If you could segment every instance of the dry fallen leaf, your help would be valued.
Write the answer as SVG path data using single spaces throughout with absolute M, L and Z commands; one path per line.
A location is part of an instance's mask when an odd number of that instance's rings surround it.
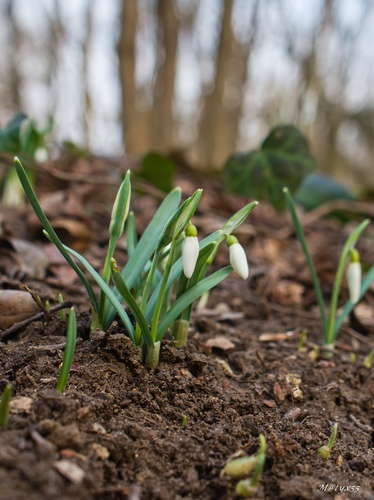
M 273 386 L 273 392 L 275 397 L 278 402 L 280 402 L 284 401 L 285 397 L 286 397 L 287 393 L 281 386 L 277 381 Z
M 67 479 L 74 484 L 78 485 L 83 481 L 85 473 L 79 466 L 72 462 L 66 459 L 63 459 L 58 461 L 53 464 L 54 468 L 63 476 Z
M 0 290 L 0 329 L 7 329 L 16 323 L 26 319 L 41 311 L 28 292 L 16 290 Z
M 210 351 L 211 351 L 212 348 L 215 348 L 223 350 L 227 350 L 235 348 L 235 344 L 228 339 L 227 337 L 223 336 L 217 336 L 206 341 L 203 347 Z

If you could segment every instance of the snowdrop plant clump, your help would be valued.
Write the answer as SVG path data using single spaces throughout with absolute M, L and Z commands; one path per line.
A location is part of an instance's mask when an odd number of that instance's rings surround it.
M 44 229 L 45 236 L 53 242 L 85 286 L 91 303 L 92 315 L 91 329 L 108 329 L 116 315 L 120 318 L 131 341 L 142 348 L 144 362 L 152 368 L 158 365 L 161 341 L 170 327 L 177 346 L 186 345 L 190 319 L 194 302 L 224 279 L 234 270 L 244 279 L 248 276 L 248 264 L 244 250 L 232 234 L 246 219 L 258 202 L 249 203 L 235 214 L 218 230 L 199 241 L 196 227 L 190 223 L 202 195 L 200 188 L 181 204 L 181 188 L 175 188 L 165 198 L 139 240 L 136 227 L 136 216 L 130 211 L 131 189 L 130 172 L 127 173 L 119 189 L 113 206 L 109 228 L 109 242 L 102 273 L 97 272 L 84 257 L 61 242 L 41 207 L 20 161 L 15 157 L 15 168 L 25 192 Z M 208 275 L 208 271 L 223 241 L 228 244 L 230 255 L 230 265 Z M 116 245 L 125 232 L 129 260 L 121 271 L 114 257 Z M 100 288 L 100 294 L 98 298 L 82 268 L 83 267 Z
M 358 302 L 364 295 L 374 281 L 374 267 L 373 265 L 362 281 L 362 276 L 361 265 L 358 251 L 354 248 L 361 234 L 371 221 L 368 219 L 363 220 L 352 232 L 348 237 L 343 247 L 337 269 L 333 286 L 329 308 L 329 314 L 326 313 L 327 308 L 323 298 L 319 280 L 316 273 L 315 267 L 310 254 L 302 227 L 298 218 L 294 201 L 288 189 L 284 187 L 283 191 L 286 199 L 286 203 L 298 238 L 304 252 L 311 275 L 315 293 L 320 312 L 323 328 L 323 349 L 327 354 L 331 354 L 334 349 L 336 339 L 339 331 L 345 319 L 350 313 Z M 345 271 L 350 298 L 345 305 L 341 313 L 337 316 L 338 302 L 341 287 Z

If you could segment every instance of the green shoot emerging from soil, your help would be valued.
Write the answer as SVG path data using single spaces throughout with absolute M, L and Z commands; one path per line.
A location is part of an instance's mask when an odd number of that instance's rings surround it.
M 299 240 L 306 258 L 311 275 L 315 293 L 320 312 L 323 328 L 323 346 L 325 351 L 329 352 L 333 351 L 336 339 L 340 328 L 343 322 L 374 281 L 374 265 L 366 275 L 365 279 L 361 282 L 361 266 L 358 253 L 354 247 L 360 235 L 370 222 L 367 218 L 359 224 L 352 232 L 347 239 L 343 247 L 334 282 L 330 304 L 329 315 L 327 315 L 325 302 L 324 302 L 320 285 L 312 259 L 306 241 L 305 236 L 296 211 L 295 203 L 288 189 L 284 188 L 284 192 L 287 206 Z M 339 316 L 337 316 L 338 300 L 345 269 L 347 270 L 347 282 L 350 293 L 350 297 Z
M 5 429 L 8 425 L 9 417 L 9 406 L 12 395 L 12 390 L 13 392 L 12 384 L 8 383 L 5 388 L 2 395 L 0 402 L 0 427 Z
M 77 331 L 76 320 L 76 316 L 74 308 L 72 307 L 69 314 L 67 330 L 66 338 L 66 342 L 62 364 L 56 388 L 57 392 L 63 393 L 68 379 L 72 364 L 74 356 L 76 344 L 76 337 Z
M 239 479 L 239 481 L 236 485 L 235 492 L 237 496 L 245 497 L 247 498 L 253 496 L 256 492 L 258 484 L 261 479 L 262 474 L 266 458 L 266 441 L 264 435 L 260 433 L 259 438 L 260 444 L 258 452 L 253 455 L 236 458 L 228 462 L 221 473 L 221 476 L 228 476 L 234 479 Z
M 335 443 L 337 432 L 338 425 L 339 424 L 335 423 L 332 430 L 328 444 L 321 447 L 317 450 L 317 452 L 323 460 L 328 460 L 330 456 L 331 451 Z
M 198 206 L 202 193 L 199 189 L 181 204 L 181 188 L 175 188 L 164 199 L 138 242 L 135 215 L 129 211 L 131 196 L 130 172 L 128 171 L 118 191 L 114 204 L 110 223 L 108 248 L 101 276 L 84 257 L 61 242 L 41 207 L 20 161 L 15 157 L 15 168 L 27 196 L 44 229 L 46 237 L 53 242 L 84 284 L 90 300 L 92 312 L 91 329 L 101 328 L 105 330 L 111 325 L 116 314 L 121 319 L 132 342 L 142 347 L 143 359 L 148 366 L 157 367 L 161 342 L 168 329 L 172 326 L 172 334 L 178 346 L 186 345 L 190 318 L 194 302 L 223 280 L 234 270 L 244 279 L 248 276 L 248 263 L 243 249 L 231 233 L 242 224 L 258 202 L 254 201 L 241 209 L 228 220 L 221 229 L 198 241 L 197 230 L 190 222 Z M 229 248 L 231 265 L 206 275 L 223 241 Z M 114 258 L 115 247 L 125 231 L 129 259 L 124 268 L 120 270 Z M 88 272 L 100 288 L 100 296 L 96 297 L 90 282 L 76 261 Z M 135 319 L 135 326 L 123 306 L 123 301 Z M 109 286 L 111 278 L 115 287 Z

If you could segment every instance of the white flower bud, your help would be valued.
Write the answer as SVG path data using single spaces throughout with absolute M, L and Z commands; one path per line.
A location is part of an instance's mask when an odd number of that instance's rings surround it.
M 183 264 L 183 269 L 185 276 L 189 279 L 192 275 L 195 269 L 195 268 L 199 253 L 199 244 L 197 236 L 187 236 L 184 241 L 182 258 Z
M 247 279 L 249 274 L 249 270 L 247 258 L 246 254 L 242 246 L 239 244 L 237 239 L 233 236 L 229 236 L 227 239 L 227 243 L 229 247 L 229 253 L 230 263 L 233 268 L 239 276 L 243 279 Z
M 351 302 L 355 305 L 359 300 L 360 296 L 361 282 L 362 273 L 361 266 L 360 262 L 351 261 L 347 267 L 346 276 L 349 293 Z

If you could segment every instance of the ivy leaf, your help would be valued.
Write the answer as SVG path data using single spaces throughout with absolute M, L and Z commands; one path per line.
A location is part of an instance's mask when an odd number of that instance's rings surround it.
M 14 154 L 19 154 L 21 150 L 20 137 L 20 131 L 22 123 L 27 119 L 27 115 L 23 113 L 18 113 L 13 117 L 3 129 L 0 129 L 0 150 L 7 153 Z
M 311 154 L 307 140 L 299 129 L 291 125 L 276 126 L 266 138 L 262 144 L 260 149 L 246 153 L 237 153 L 229 157 L 224 167 L 224 183 L 228 191 L 232 193 L 265 200 L 271 203 L 277 211 L 282 211 L 286 208 L 282 188 L 287 187 L 292 194 L 298 188 L 304 177 L 313 171 L 317 167 Z
M 356 199 L 348 189 L 337 181 L 321 174 L 313 173 L 305 178 L 295 194 L 295 198 L 298 203 L 302 205 L 305 210 L 309 211 L 314 209 L 325 203 L 339 199 L 352 201 Z

